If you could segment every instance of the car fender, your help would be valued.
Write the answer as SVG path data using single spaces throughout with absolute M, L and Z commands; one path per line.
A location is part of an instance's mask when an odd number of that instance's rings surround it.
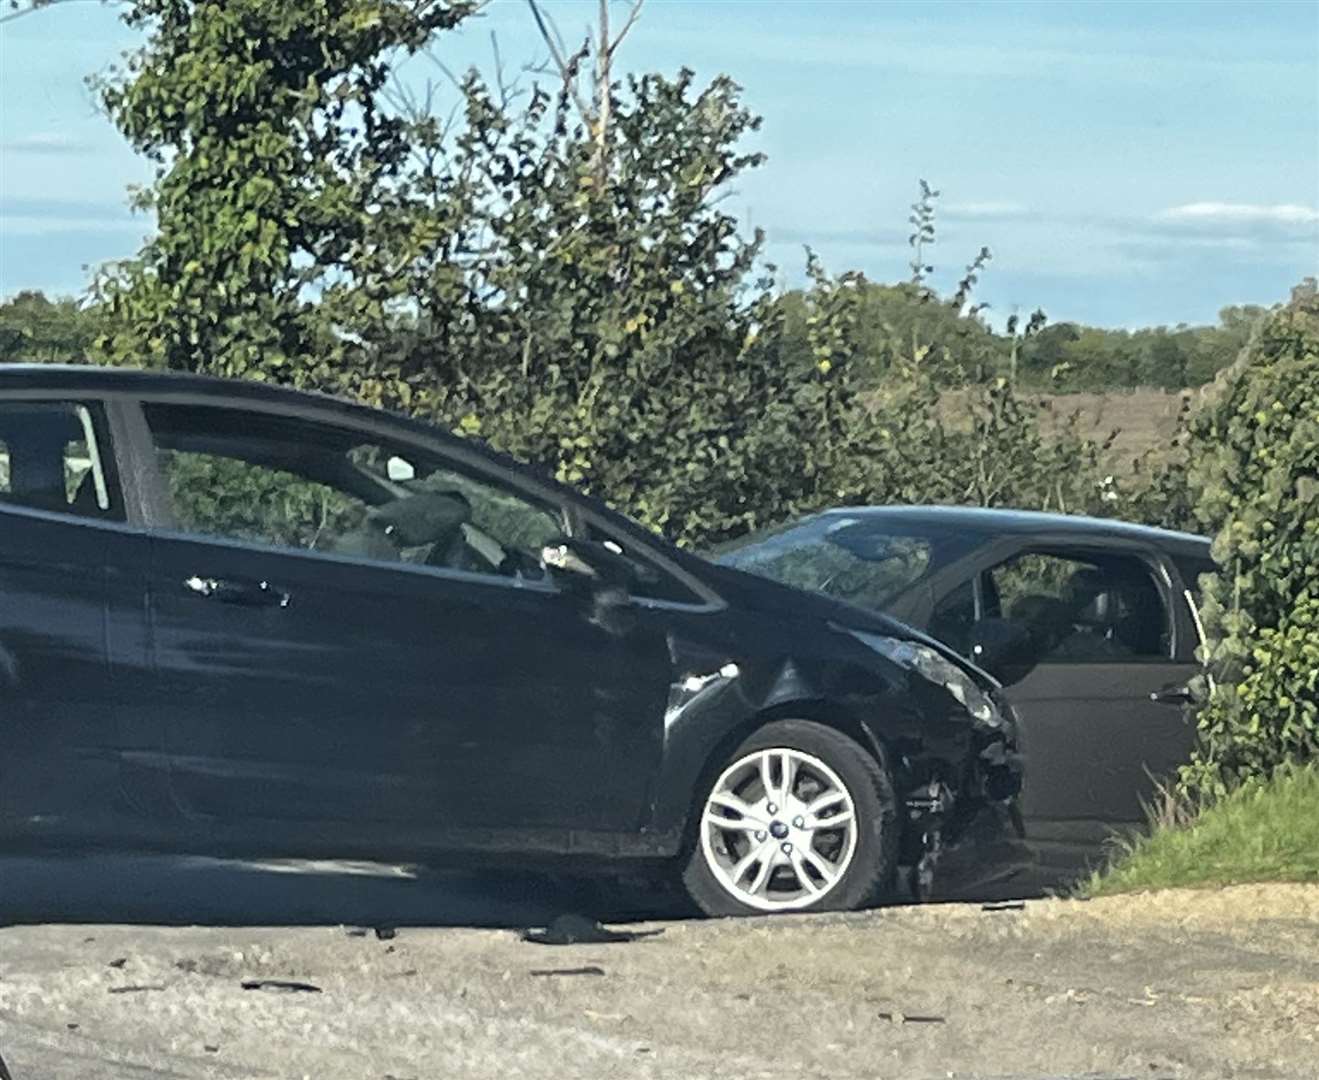
M 957 777 L 975 753 L 975 732 L 968 716 L 946 691 L 874 654 L 844 634 L 837 635 L 837 653 L 827 656 L 787 654 L 774 660 L 712 655 L 708 649 L 685 650 L 681 643 L 673 643 L 675 673 L 664 718 L 663 756 L 650 796 L 648 820 L 642 828 L 665 848 L 681 846 L 695 809 L 714 775 L 738 743 L 761 725 L 782 718 L 809 719 L 835 727 L 857 740 L 867 752 L 887 760 L 900 796 L 933 773 Z

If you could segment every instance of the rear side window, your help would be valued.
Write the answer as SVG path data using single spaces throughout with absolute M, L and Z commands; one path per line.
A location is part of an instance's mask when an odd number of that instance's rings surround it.
M 1026 627 L 1036 644 L 1041 662 L 1068 663 L 1099 663 L 1169 657 L 1172 631 L 1163 598 L 1147 567 L 1140 560 L 1127 556 L 1091 557 L 1064 554 L 1032 553 L 1017 557 L 989 571 L 987 592 L 1003 616 Z
M 11 506 L 66 513 L 82 517 L 123 520 L 123 510 L 110 462 L 104 418 L 99 405 L 74 402 L 23 402 L 0 402 L 0 507 Z
M 1116 663 L 1167 659 L 1171 652 L 1171 619 L 1161 593 L 1147 566 L 1138 557 L 1057 552 L 1028 552 L 1006 561 L 979 575 L 979 603 L 970 581 L 946 595 L 934 612 L 930 631 L 964 655 L 972 656 L 979 621 L 986 620 L 1008 622 L 1026 633 L 1031 643 L 1033 663 Z

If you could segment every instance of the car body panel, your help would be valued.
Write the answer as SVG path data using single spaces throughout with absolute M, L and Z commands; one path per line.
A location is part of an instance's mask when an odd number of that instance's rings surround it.
M 6 516 L 3 546 L 0 553 L 0 714 L 5 750 L 0 757 L 0 813 L 23 821 L 35 831 L 60 828 L 86 835 L 121 803 L 121 788 L 117 756 L 118 733 L 111 702 L 107 648 L 106 534 L 100 527 L 71 527 L 59 515 L 11 510 Z
M 391 566 L 176 536 L 153 539 L 151 607 L 156 679 L 148 708 L 164 709 L 176 799 L 188 815 L 312 822 L 397 821 L 423 814 L 457 827 L 479 827 L 495 818 L 509 827 L 634 828 L 641 814 L 641 788 L 658 762 L 660 734 L 631 718 L 662 713 L 670 679 L 663 635 L 613 637 L 583 618 L 572 598 L 533 583 L 508 583 L 409 565 Z M 198 595 L 184 583 L 195 577 L 267 582 L 289 599 L 260 606 L 224 603 Z M 583 772 L 597 779 L 580 785 Z

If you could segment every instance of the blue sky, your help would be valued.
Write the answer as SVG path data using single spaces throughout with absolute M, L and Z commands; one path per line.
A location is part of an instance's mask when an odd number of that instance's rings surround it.
M 740 180 L 727 206 L 769 234 L 768 256 L 794 281 L 809 242 L 833 270 L 860 269 L 880 281 L 906 277 L 907 208 L 922 176 L 941 191 L 935 283 L 949 286 L 982 243 L 995 253 L 979 293 L 998 317 L 1041 305 L 1051 317 L 1114 326 L 1211 321 L 1225 303 L 1277 301 L 1301 276 L 1319 271 L 1319 3 L 881 3 L 874 0 L 650 0 L 619 58 L 626 68 L 671 72 L 686 64 L 704 78 L 726 71 L 744 87 L 746 103 L 766 118 L 755 144 L 770 156 L 766 166 Z M 109 5 L 62 4 L 0 26 L 0 295 L 30 286 L 62 294 L 81 290 L 91 264 L 132 253 L 151 224 L 126 210 L 126 187 L 149 179 L 149 169 L 123 143 L 82 82 L 138 42 Z M 544 56 L 522 0 L 494 0 L 480 18 L 441 40 L 437 50 L 449 67 L 488 63 L 493 29 L 508 67 Z M 578 36 L 595 7 L 594 0 L 545 0 L 566 37 Z M 414 58 L 401 76 L 414 84 L 441 75 L 423 58 Z

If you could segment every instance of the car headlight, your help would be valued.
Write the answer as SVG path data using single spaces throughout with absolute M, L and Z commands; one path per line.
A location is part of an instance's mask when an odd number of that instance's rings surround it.
M 934 649 L 924 644 L 848 628 L 848 633 L 867 646 L 901 666 L 916 672 L 926 679 L 944 688 L 976 720 L 990 727 L 1002 727 L 1003 717 L 994 701 L 967 672 Z

